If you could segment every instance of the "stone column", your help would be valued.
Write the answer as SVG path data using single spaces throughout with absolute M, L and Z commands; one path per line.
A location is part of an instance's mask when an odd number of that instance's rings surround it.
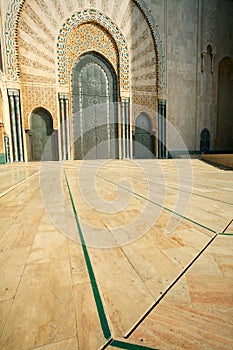
M 65 123 L 65 103 L 64 94 L 59 93 L 59 97 L 60 113 L 60 126 L 61 144 L 62 156 L 62 160 L 66 160 L 66 140 Z
M 122 131 L 121 129 L 122 139 L 122 158 L 125 159 L 130 158 L 130 126 L 129 99 L 124 98 L 124 99 L 121 100 L 121 123 Z
M 166 100 L 158 100 L 158 158 L 166 158 Z
M 126 139 L 126 158 L 129 159 L 130 157 L 130 121 L 129 100 L 128 98 L 125 102 L 125 117 L 126 115 L 125 122 Z
M 66 148 L 67 160 L 70 160 L 71 156 L 70 155 L 70 133 L 69 116 L 68 95 L 66 95 L 65 102 L 65 116 L 66 132 Z
M 4 138 L 4 143 L 5 153 L 6 163 L 10 163 L 11 159 L 10 161 L 10 154 L 9 143 L 9 139 L 8 135 L 5 135 Z
M 8 90 L 8 94 L 10 109 L 10 113 L 11 129 L 12 133 L 13 151 L 13 160 L 17 162 L 18 160 L 19 162 L 18 145 L 17 129 L 16 124 L 15 107 L 14 94 L 14 90 Z
M 122 159 L 125 159 L 126 152 L 125 145 L 125 102 L 123 99 L 121 102 L 121 129 L 122 145 Z
M 21 116 L 20 109 L 20 102 L 19 95 L 15 95 L 15 103 L 16 121 L 16 125 L 18 140 L 18 145 L 19 157 L 19 161 L 24 161 L 23 141 L 22 130 Z

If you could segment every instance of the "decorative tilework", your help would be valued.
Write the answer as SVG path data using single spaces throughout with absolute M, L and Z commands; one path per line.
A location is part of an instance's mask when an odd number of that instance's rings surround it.
M 110 32 L 117 44 L 120 55 L 120 66 L 124 72 L 124 77 L 121 77 L 122 86 L 123 85 L 128 84 L 128 80 L 123 83 L 122 78 L 126 78 L 128 67 L 126 60 L 125 53 L 127 52 L 127 48 L 125 40 L 120 33 L 119 29 L 112 23 L 111 19 L 102 13 L 95 10 L 85 10 L 87 11 L 78 12 L 68 19 L 61 30 L 60 35 L 60 41 L 58 44 L 58 58 L 59 58 L 65 43 L 62 39 L 65 40 L 66 35 L 74 25 L 89 21 L 94 21 L 99 23 Z M 19 76 L 18 47 L 17 45 L 18 41 L 17 34 L 18 36 L 18 24 L 21 10 L 26 0 L 12 0 L 8 8 L 6 24 L 6 36 L 7 58 L 7 70 L 9 79 L 13 81 L 17 81 Z M 162 42 L 158 28 L 152 15 L 146 4 L 143 0 L 131 0 L 136 3 L 144 15 L 151 30 L 154 40 L 157 59 L 157 86 L 159 91 L 162 92 L 166 90 L 166 62 L 163 51 Z M 66 68 L 64 65 L 63 72 L 60 70 L 60 83 L 64 85 L 66 78 Z M 69 0 L 67 1 L 70 10 L 72 5 Z M 38 0 L 40 5 L 41 0 Z M 59 0 L 54 1 L 59 3 Z M 127 90 L 129 88 L 125 86 Z
M 151 12 L 148 8 L 146 3 L 142 0 L 134 0 L 138 6 L 144 14 L 150 27 L 153 37 L 155 45 L 156 55 L 158 67 L 157 78 L 157 84 L 159 92 L 162 93 L 166 91 L 166 63 L 164 50 L 162 44 L 162 40 L 160 34 L 158 30 L 158 26 L 155 22 L 155 20 Z
M 23 128 L 28 129 L 30 128 L 29 121 L 29 117 L 33 109 L 38 107 L 42 107 L 46 109 L 50 112 L 53 117 L 54 128 L 58 127 L 57 113 L 58 115 L 57 106 L 57 95 L 56 88 L 54 87 L 39 86 L 39 85 L 36 86 L 29 84 L 28 85 L 22 84 L 21 89 L 21 99 L 23 115 L 24 116 L 23 123 Z
M 79 25 L 73 28 L 69 34 L 67 40 L 65 50 L 67 60 L 67 64 L 68 78 L 75 62 L 80 55 L 88 51 L 95 51 L 100 53 L 104 55 L 114 67 L 116 74 L 118 74 L 118 52 L 116 44 L 112 38 L 104 29 L 104 28 L 94 23 L 84 23 L 86 24 Z
M 83 23 L 90 22 L 95 22 L 97 23 L 110 33 L 116 43 L 118 49 L 119 55 L 120 77 L 120 84 L 121 90 L 125 91 L 129 91 L 129 56 L 126 41 L 116 24 L 112 22 L 110 18 L 104 14 L 94 9 L 90 9 L 77 12 L 70 17 L 66 21 L 63 25 L 58 37 L 57 46 L 57 51 L 58 73 L 58 80 L 60 84 L 67 84 L 68 73 L 67 70 L 68 69 L 66 60 L 64 58 L 66 54 L 66 43 L 68 34 L 74 27 Z M 99 50 L 102 51 L 102 46 L 99 44 Z
M 18 80 L 19 70 L 19 65 L 17 55 L 18 51 L 17 40 L 17 33 L 18 19 L 20 15 L 20 12 L 23 6 L 24 2 L 24 0 L 15 0 L 10 3 L 10 4 L 6 17 L 7 17 L 6 22 L 6 44 L 7 50 L 6 48 L 7 58 L 7 72 L 9 76 L 13 81 L 17 81 Z

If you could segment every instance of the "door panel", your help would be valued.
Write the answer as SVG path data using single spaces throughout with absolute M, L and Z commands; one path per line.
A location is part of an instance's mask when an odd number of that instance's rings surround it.
M 77 61 L 73 69 L 72 82 L 73 135 L 74 139 L 74 159 L 101 159 L 116 158 L 118 155 L 118 144 L 116 141 L 118 137 L 117 118 L 117 108 L 113 105 L 117 100 L 117 86 L 115 73 L 109 64 L 101 57 L 95 54 L 87 54 Z

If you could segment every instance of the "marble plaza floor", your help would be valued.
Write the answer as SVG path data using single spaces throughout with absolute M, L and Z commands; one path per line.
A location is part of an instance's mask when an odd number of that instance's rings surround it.
M 219 169 L 199 160 L 173 160 L 103 161 L 79 161 L 9 164 L 0 166 L 1 235 L 0 242 L 0 350 L 37 350 L 156 349 L 164 350 L 187 349 L 232 349 L 233 335 L 233 171 Z

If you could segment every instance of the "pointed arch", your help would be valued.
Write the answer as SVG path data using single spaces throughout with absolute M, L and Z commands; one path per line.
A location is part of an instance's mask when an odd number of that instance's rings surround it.
M 95 9 L 85 9 L 85 10 L 74 13 L 71 17 L 66 20 L 61 29 L 57 41 L 57 53 L 58 75 L 58 80 L 59 84 L 63 85 L 68 83 L 68 79 L 67 75 L 68 71 L 67 62 L 64 58 L 66 55 L 66 45 L 67 39 L 69 34 L 75 26 L 90 22 L 97 23 L 101 25 L 113 38 L 117 46 L 119 54 L 120 76 L 120 87 L 122 91 L 129 91 L 129 55 L 126 40 L 120 30 L 117 26 L 108 16 L 101 12 Z
M 152 132 L 152 125 L 150 116 L 146 113 L 142 112 L 136 117 L 135 122 L 135 130 L 133 136 L 133 148 L 134 158 L 139 158 L 146 159 L 155 158 L 155 140 L 154 135 Z
M 13 81 L 18 81 L 19 75 L 18 46 L 18 24 L 20 16 L 21 11 L 26 0 L 12 0 L 8 8 L 7 17 L 5 30 L 6 38 L 7 66 L 7 71 L 9 78 Z M 148 8 L 146 4 L 143 0 L 132 0 L 138 7 L 142 13 L 145 17 L 149 26 L 154 40 L 154 44 L 156 53 L 157 63 L 157 81 L 157 88 L 160 93 L 166 92 L 166 63 L 165 59 L 163 46 L 161 37 L 157 26 L 154 18 L 151 12 Z M 91 9 L 93 10 L 85 10 L 92 12 L 92 21 L 93 19 L 93 11 L 99 12 L 100 17 L 106 24 L 109 28 L 109 30 L 114 28 L 112 21 L 105 15 L 101 12 Z M 72 24 L 73 20 L 72 17 L 69 19 Z M 116 31 L 116 35 L 118 35 L 119 31 Z M 63 74 L 62 69 L 60 74 Z M 67 23 L 67 24 L 69 28 L 69 23 Z M 85 16 L 88 14 L 86 12 Z
M 233 102 L 232 98 L 233 94 L 233 57 L 224 57 L 219 64 L 218 73 L 218 98 L 217 117 L 216 140 L 215 149 L 219 151 L 233 151 L 233 117 L 232 119 L 233 111 Z
M 52 116 L 49 111 L 42 107 L 38 107 L 33 110 L 30 116 L 30 130 L 28 133 L 29 141 L 28 139 L 29 144 L 28 153 L 28 159 L 32 161 L 49 160 L 58 160 L 58 151 L 57 134 L 53 128 L 53 120 Z

